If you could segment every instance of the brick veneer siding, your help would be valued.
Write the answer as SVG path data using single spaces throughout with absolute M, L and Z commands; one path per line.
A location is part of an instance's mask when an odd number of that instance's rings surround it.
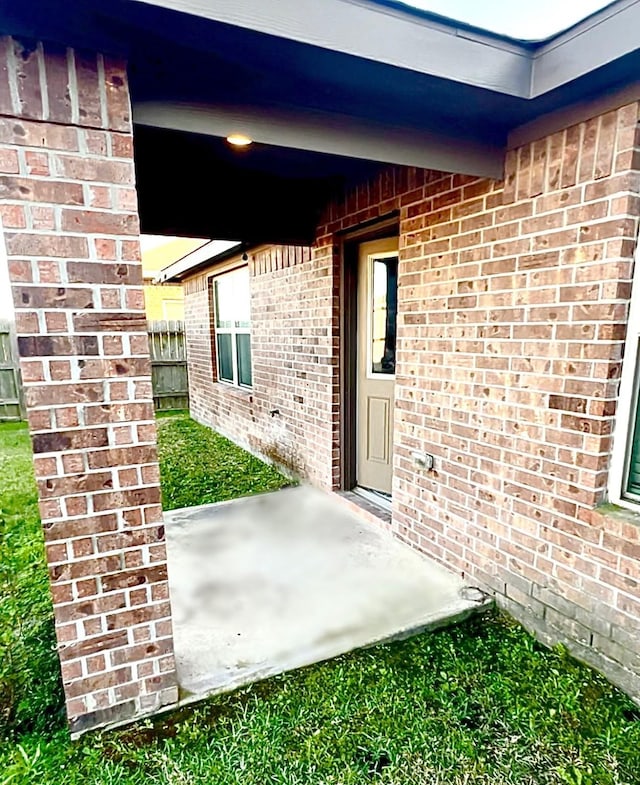
M 239 440 L 268 441 L 270 407 L 280 408 L 287 429 L 295 433 L 299 464 L 312 482 L 335 488 L 339 478 L 339 260 L 337 254 L 339 233 L 398 210 L 400 217 L 399 311 L 395 425 L 393 530 L 402 539 L 494 593 L 499 602 L 547 642 L 564 641 L 575 654 L 599 668 L 636 698 L 640 698 L 640 592 L 638 584 L 640 530 L 632 515 L 608 515 L 597 509 L 605 497 L 639 216 L 638 105 L 632 104 L 508 152 L 504 182 L 408 168 L 389 168 L 330 205 L 319 227 L 311 259 L 279 270 L 260 260 L 252 281 L 255 386 L 250 396 L 213 385 L 206 275 L 188 283 L 186 299 L 194 414 Z M 435 471 L 426 473 L 415 466 L 410 453 L 420 449 L 435 455 Z M 322 370 L 312 378 L 318 392 L 307 396 L 302 384 L 313 362 Z M 281 255 L 283 249 L 273 249 L 260 257 Z M 322 350 L 311 339 L 318 329 Z
M 146 714 L 177 700 L 165 551 L 141 269 L 128 87 L 124 64 L 107 57 L 4 38 L 0 42 L 0 213 L 15 303 L 18 338 L 53 599 L 56 629 L 68 715 L 73 732 Z
M 337 315 L 333 293 L 335 282 L 332 253 L 315 254 L 312 261 L 310 248 L 278 246 L 262 249 L 253 254 L 248 262 L 250 271 L 253 368 L 253 386 L 251 390 L 235 388 L 215 380 L 215 345 L 212 340 L 211 271 L 194 277 L 185 283 L 185 314 L 192 414 L 199 420 L 212 426 L 237 442 L 322 486 L 333 487 L 338 481 L 337 443 L 338 421 L 337 377 L 338 363 L 336 348 Z

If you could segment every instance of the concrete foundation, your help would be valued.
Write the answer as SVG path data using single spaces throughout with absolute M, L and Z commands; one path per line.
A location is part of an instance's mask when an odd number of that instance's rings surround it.
M 178 677 L 183 702 L 228 690 L 259 679 L 333 657 L 363 646 L 447 624 L 485 607 L 482 597 L 466 591 L 462 580 L 348 510 L 338 500 L 318 490 L 305 486 L 228 502 L 165 513 L 171 597 Z

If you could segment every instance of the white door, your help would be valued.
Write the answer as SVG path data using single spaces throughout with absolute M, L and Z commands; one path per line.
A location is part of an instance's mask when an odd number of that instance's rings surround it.
M 358 280 L 357 418 L 357 485 L 387 495 L 391 495 L 392 481 L 392 461 L 396 344 L 398 258 L 398 238 L 387 238 L 361 244 L 359 251 Z

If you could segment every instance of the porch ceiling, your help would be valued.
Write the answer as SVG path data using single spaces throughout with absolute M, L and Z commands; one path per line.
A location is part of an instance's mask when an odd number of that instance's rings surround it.
M 273 243 L 309 245 L 313 240 L 319 214 L 325 204 L 345 180 L 365 178 L 379 168 L 379 164 L 355 159 L 257 144 L 244 149 L 233 149 L 220 137 L 140 126 L 135 129 L 136 151 L 135 162 L 142 233 L 191 236 L 243 241 L 248 244 Z
M 634 31 L 640 23 L 640 0 L 621 0 L 562 35 L 537 45 L 514 41 L 382 0 L 307 0 L 108 0 L 31 0 L 27 3 L 0 0 L 0 31 L 127 56 L 134 117 L 141 217 L 144 231 L 224 237 L 261 242 L 303 242 L 320 208 L 340 182 L 364 175 L 380 163 L 397 163 L 500 178 L 509 133 L 540 116 L 632 83 L 640 69 L 640 57 Z M 231 131 L 243 131 L 259 142 L 249 156 L 230 156 L 221 140 Z

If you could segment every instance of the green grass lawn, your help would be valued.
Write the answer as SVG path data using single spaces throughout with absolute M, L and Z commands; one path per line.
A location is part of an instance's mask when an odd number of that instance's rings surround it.
M 200 703 L 194 707 L 112 732 L 90 734 L 70 743 L 61 712 L 61 695 L 28 441 L 24 426 L 0 425 L 0 643 L 0 785 L 23 783 L 72 785 L 350 785 L 376 783 L 399 785 L 502 785 L 506 784 L 633 785 L 640 783 L 640 710 L 599 676 L 561 652 L 543 649 L 515 623 L 495 612 L 443 631 L 354 653 Z M 160 420 L 163 493 L 168 507 L 214 500 L 218 462 L 235 468 L 229 481 L 238 494 L 276 487 L 283 480 L 226 444 L 182 415 Z M 243 466 L 264 472 L 262 484 L 243 478 Z
M 195 422 L 185 413 L 172 414 L 158 417 L 158 439 L 161 458 L 161 478 L 163 505 L 164 509 L 173 509 L 228 500 L 241 496 L 278 489 L 291 482 L 270 465 L 265 463 L 210 429 Z

